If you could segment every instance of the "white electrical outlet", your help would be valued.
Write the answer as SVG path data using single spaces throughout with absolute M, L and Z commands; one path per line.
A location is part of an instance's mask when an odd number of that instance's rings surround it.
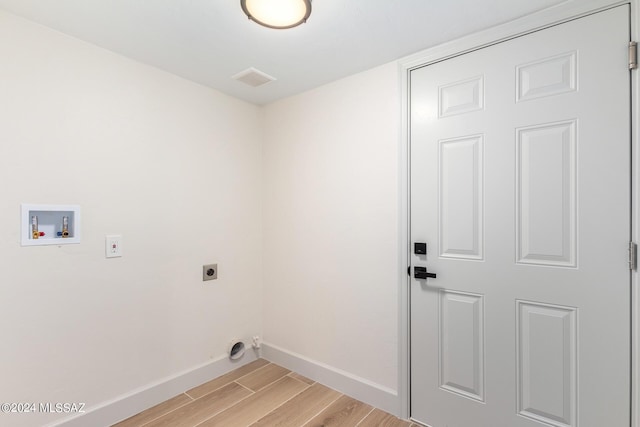
M 106 258 L 122 257 L 122 235 L 107 235 L 105 239 L 105 246 Z

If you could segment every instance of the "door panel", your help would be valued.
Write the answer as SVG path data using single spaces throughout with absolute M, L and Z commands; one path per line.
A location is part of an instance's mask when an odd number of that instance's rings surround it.
M 516 243 L 518 263 L 556 266 L 575 267 L 577 243 L 576 228 L 577 221 L 576 212 L 576 159 L 577 155 L 576 138 L 576 120 L 539 125 L 516 130 Z
M 523 301 L 517 301 L 518 320 L 517 333 L 517 359 L 518 363 L 517 374 L 518 414 L 553 425 L 572 425 L 576 423 L 577 395 L 576 375 L 578 362 L 576 351 L 577 328 L 576 317 L 577 309 L 572 307 L 562 307 Z
M 439 295 L 440 301 L 439 311 L 440 315 L 439 345 L 441 350 L 439 368 L 439 384 L 442 389 L 479 401 L 484 401 L 484 344 L 483 329 L 484 311 L 483 296 L 475 294 L 442 290 Z
M 440 222 L 439 227 L 440 233 L 440 255 L 444 257 L 464 259 L 482 259 L 483 231 L 482 188 L 483 167 L 482 158 L 483 135 L 472 136 L 439 141 L 439 155 L 440 185 L 439 190 Z
M 629 6 L 621 6 L 411 71 L 410 81 L 411 211 L 411 242 L 427 242 L 427 254 L 412 254 L 412 267 L 424 267 L 437 278 L 411 279 L 411 414 L 414 419 L 432 427 L 533 427 L 537 426 L 628 427 L 630 422 L 630 278 L 627 249 L 630 233 L 630 92 L 627 51 L 629 36 Z

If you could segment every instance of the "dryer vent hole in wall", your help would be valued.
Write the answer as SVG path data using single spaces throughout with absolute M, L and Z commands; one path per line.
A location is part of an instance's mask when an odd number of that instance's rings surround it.
M 241 341 L 237 341 L 233 340 L 230 346 L 229 353 L 229 358 L 232 360 L 236 360 L 240 358 L 244 355 L 245 349 L 245 344 Z

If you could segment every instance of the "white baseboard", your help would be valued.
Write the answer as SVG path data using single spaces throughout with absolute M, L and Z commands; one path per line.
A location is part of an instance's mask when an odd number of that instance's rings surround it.
M 397 416 L 401 415 L 401 406 L 397 392 L 388 388 L 352 374 L 316 361 L 311 360 L 301 355 L 291 352 L 268 343 L 262 343 L 262 357 L 267 360 L 300 374 L 349 396 L 380 409 Z
M 248 351 L 240 360 L 232 361 L 226 355 L 196 367 L 145 386 L 109 401 L 87 408 L 85 413 L 53 422 L 45 427 L 63 427 L 110 426 L 171 398 L 190 389 L 227 373 L 257 359 L 254 351 Z
M 225 355 L 204 364 L 132 391 L 109 401 L 87 408 L 85 413 L 55 421 L 45 427 L 65 427 L 110 426 L 171 398 L 190 389 L 227 373 L 257 359 L 255 353 L 247 352 L 239 361 L 232 361 Z M 398 394 L 393 390 L 341 370 L 307 358 L 303 356 L 283 349 L 271 344 L 262 343 L 262 354 L 263 358 L 298 373 L 361 401 L 397 416 L 400 415 L 400 404 Z

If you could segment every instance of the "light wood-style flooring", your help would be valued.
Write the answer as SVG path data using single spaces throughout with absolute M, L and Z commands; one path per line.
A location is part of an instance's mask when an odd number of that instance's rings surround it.
M 218 378 L 203 384 L 119 423 L 113 427 L 209 427 L 213 426 L 234 427 L 410 427 L 419 427 L 409 422 L 401 420 L 369 405 L 354 399 L 263 359 L 259 359 Z

